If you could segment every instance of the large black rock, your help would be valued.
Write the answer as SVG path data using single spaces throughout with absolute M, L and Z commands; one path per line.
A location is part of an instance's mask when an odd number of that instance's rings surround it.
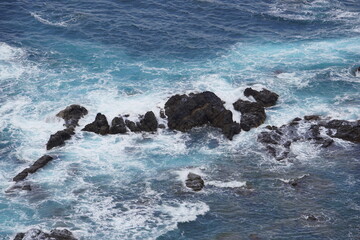
M 227 138 L 232 139 L 233 135 L 238 134 L 240 130 L 239 124 L 233 121 L 231 111 L 226 110 L 221 99 L 212 92 L 207 91 L 200 93 L 192 93 L 188 95 L 176 95 L 171 97 L 165 104 L 165 113 L 168 118 L 168 128 L 185 132 L 195 127 L 203 126 L 207 124 L 214 127 L 221 128 Z
M 48 155 L 44 155 L 36 161 L 29 167 L 25 169 L 14 177 L 13 180 L 13 181 L 18 182 L 25 179 L 28 175 L 29 174 L 35 173 L 37 170 L 43 167 L 54 158 Z
M 279 95 L 266 89 L 263 89 L 260 91 L 255 90 L 251 88 L 246 88 L 244 92 L 244 94 L 246 97 L 253 96 L 254 98 L 257 102 L 265 107 L 275 106 L 278 99 Z
M 93 132 L 98 134 L 105 135 L 109 133 L 110 126 L 109 125 L 106 116 L 100 113 L 99 112 L 96 116 L 95 121 L 91 123 L 86 125 L 82 130 L 83 131 Z
M 66 140 L 69 140 L 74 133 L 75 135 L 74 129 L 71 127 L 68 128 L 60 131 L 59 131 L 54 134 L 51 135 L 49 140 L 48 141 L 46 146 L 47 150 L 49 150 L 55 147 L 64 145 Z
M 65 121 L 65 126 L 68 127 L 72 127 L 74 128 L 79 125 L 78 124 L 79 119 L 88 114 L 88 112 L 86 108 L 79 105 L 74 104 L 67 107 L 63 110 L 59 112 L 56 116 L 64 119 Z
M 234 103 L 233 102 L 234 109 L 241 112 L 241 119 L 240 123 L 241 127 L 244 131 L 248 131 L 252 128 L 254 128 L 260 126 L 266 120 L 266 116 L 264 107 L 260 104 L 255 102 L 246 101 L 239 99 L 239 100 Z
M 326 128 L 336 130 L 336 134 L 331 134 L 332 137 L 338 138 L 356 143 L 360 143 L 360 120 L 352 122 L 343 120 L 331 120 L 324 125 Z
M 54 229 L 50 231 L 50 233 L 43 232 L 42 230 L 36 229 L 31 229 L 24 233 L 19 233 L 15 236 L 14 240 L 63 240 L 77 240 L 69 230 L 65 229 L 59 230 L 61 229 Z

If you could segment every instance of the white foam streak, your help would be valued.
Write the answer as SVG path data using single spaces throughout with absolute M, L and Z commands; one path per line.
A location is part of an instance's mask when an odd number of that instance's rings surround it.
M 206 184 L 221 188 L 236 188 L 245 187 L 246 185 L 246 181 L 242 182 L 238 181 L 231 181 L 227 182 L 217 181 L 207 181 Z
M 73 21 L 73 19 L 67 20 L 69 21 L 52 22 L 46 19 L 45 19 L 39 15 L 35 13 L 31 12 L 30 11 L 31 16 L 32 16 L 37 20 L 42 23 L 47 25 L 61 27 L 67 27 L 69 22 L 72 21 Z

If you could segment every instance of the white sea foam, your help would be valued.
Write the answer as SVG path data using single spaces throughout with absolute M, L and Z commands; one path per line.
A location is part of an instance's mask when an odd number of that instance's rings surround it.
M 242 182 L 238 181 L 231 181 L 227 182 L 217 181 L 207 181 L 206 184 L 221 188 L 236 188 L 245 187 L 246 185 L 246 181 Z
M 42 17 L 38 14 L 33 12 L 30 12 L 31 16 L 32 16 L 38 21 L 44 24 L 52 26 L 63 27 L 67 27 L 69 23 L 70 22 L 74 20 L 75 19 L 71 19 L 66 21 L 53 22 L 46 19 Z

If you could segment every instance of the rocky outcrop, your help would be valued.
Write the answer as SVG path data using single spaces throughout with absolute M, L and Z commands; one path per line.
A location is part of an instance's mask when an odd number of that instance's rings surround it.
M 241 119 L 240 123 L 241 129 L 245 130 L 243 131 L 248 131 L 252 128 L 258 127 L 259 126 L 265 122 L 266 118 L 265 110 L 263 106 L 259 103 L 241 100 L 239 98 L 239 100 L 234 103 L 233 102 L 234 109 L 241 112 Z
M 275 105 L 278 99 L 278 95 L 277 94 L 266 89 L 259 91 L 254 90 L 251 88 L 245 88 L 244 95 L 248 97 L 252 95 L 257 102 L 252 102 L 240 99 L 233 103 L 234 109 L 241 112 L 241 118 L 240 123 L 241 127 L 244 131 L 248 131 L 252 128 L 256 128 L 265 122 L 266 118 L 265 107 L 269 107 Z
M 67 107 L 63 110 L 59 112 L 56 116 L 64 119 L 65 120 L 65 124 L 64 124 L 67 128 L 71 127 L 74 128 L 79 125 L 78 124 L 79 119 L 88 114 L 88 112 L 86 108 L 79 105 L 74 104 Z
M 18 182 L 23 180 L 29 175 L 27 174 L 32 174 L 36 172 L 38 170 L 43 167 L 54 158 L 48 155 L 44 155 L 36 161 L 29 167 L 25 169 L 14 177 L 13 180 L 13 181 Z
M 240 132 L 240 125 L 232 120 L 232 111 L 226 110 L 221 99 L 211 92 L 206 91 L 201 93 L 192 93 L 188 95 L 173 95 L 165 104 L 165 113 L 168 118 L 168 128 L 185 132 L 193 128 L 205 125 L 209 125 L 214 127 L 221 128 L 227 138 L 232 139 L 234 135 Z
M 278 160 L 281 160 L 287 157 L 290 152 L 290 147 L 293 142 L 302 141 L 310 141 L 315 144 L 319 145 L 324 148 L 331 146 L 334 142 L 333 138 L 337 138 L 356 143 L 360 143 L 360 121 L 356 121 L 352 122 L 344 120 L 337 120 L 325 119 L 317 115 L 310 115 L 303 118 L 296 118 L 289 123 L 280 127 L 272 126 L 267 126 L 267 131 L 261 132 L 258 136 L 258 141 L 264 144 L 269 153 Z
M 68 128 L 60 131 L 59 131 L 54 134 L 51 135 L 46 145 L 46 149 L 49 150 L 50 150 L 55 147 L 64 145 L 66 140 L 68 140 L 72 137 L 71 136 L 75 134 L 74 129 L 71 127 Z
M 38 229 L 31 229 L 24 233 L 19 233 L 15 236 L 14 240 L 77 240 L 69 230 L 65 229 L 54 229 L 49 232 L 51 233 L 47 233 L 42 231 Z
M 91 123 L 86 125 L 82 130 L 82 131 L 93 132 L 98 134 L 105 135 L 109 133 L 110 126 L 109 125 L 106 116 L 100 113 L 99 112 L 96 116 L 95 121 Z
M 202 178 L 198 175 L 194 173 L 190 172 L 188 175 L 185 183 L 188 188 L 190 188 L 195 191 L 201 191 L 204 186 L 204 182 Z
M 246 88 L 244 92 L 244 95 L 247 97 L 251 96 L 260 104 L 265 107 L 275 106 L 279 96 L 279 95 L 266 89 L 262 89 L 261 91 L 254 90 L 251 88 Z
M 126 126 L 124 121 L 122 117 L 116 117 L 112 120 L 111 124 L 111 128 L 110 126 L 109 133 L 112 134 L 123 134 L 127 132 Z

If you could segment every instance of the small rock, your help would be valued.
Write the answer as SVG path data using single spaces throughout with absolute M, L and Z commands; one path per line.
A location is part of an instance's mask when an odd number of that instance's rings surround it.
M 154 132 L 157 131 L 158 123 L 154 113 L 152 111 L 148 111 L 144 116 L 143 119 L 140 120 L 141 128 L 142 131 L 150 132 Z
M 159 124 L 158 127 L 162 129 L 165 129 L 167 127 L 163 124 Z
M 78 124 L 79 119 L 88 114 L 88 113 L 87 109 L 79 105 L 74 104 L 67 107 L 63 110 L 59 112 L 56 116 L 64 119 L 65 121 L 65 126 L 68 127 L 72 127 L 74 128 L 79 125 Z
M 247 101 L 246 101 L 239 99 L 239 100 L 234 103 L 233 102 L 234 109 L 241 112 L 241 119 L 240 123 L 241 127 L 244 131 L 248 131 L 252 128 L 260 126 L 265 121 L 266 117 L 265 111 L 263 106 L 261 104 L 253 102 Z
M 187 187 L 193 189 L 195 191 L 200 191 L 204 186 L 204 182 L 202 178 L 198 175 L 190 172 L 187 177 L 186 184 Z
M 260 104 L 265 107 L 275 106 L 279 96 L 279 95 L 266 89 L 264 89 L 260 91 L 253 90 L 252 88 L 246 88 L 244 92 L 244 94 L 246 97 L 253 96 L 256 101 Z
M 54 158 L 48 155 L 44 155 L 36 161 L 30 167 L 25 169 L 13 178 L 13 181 L 18 182 L 25 179 L 28 175 L 29 174 L 35 173 L 37 170 L 43 167 Z
M 308 215 L 307 217 L 306 215 L 306 220 L 313 221 L 318 221 L 318 217 L 317 219 L 314 215 Z

